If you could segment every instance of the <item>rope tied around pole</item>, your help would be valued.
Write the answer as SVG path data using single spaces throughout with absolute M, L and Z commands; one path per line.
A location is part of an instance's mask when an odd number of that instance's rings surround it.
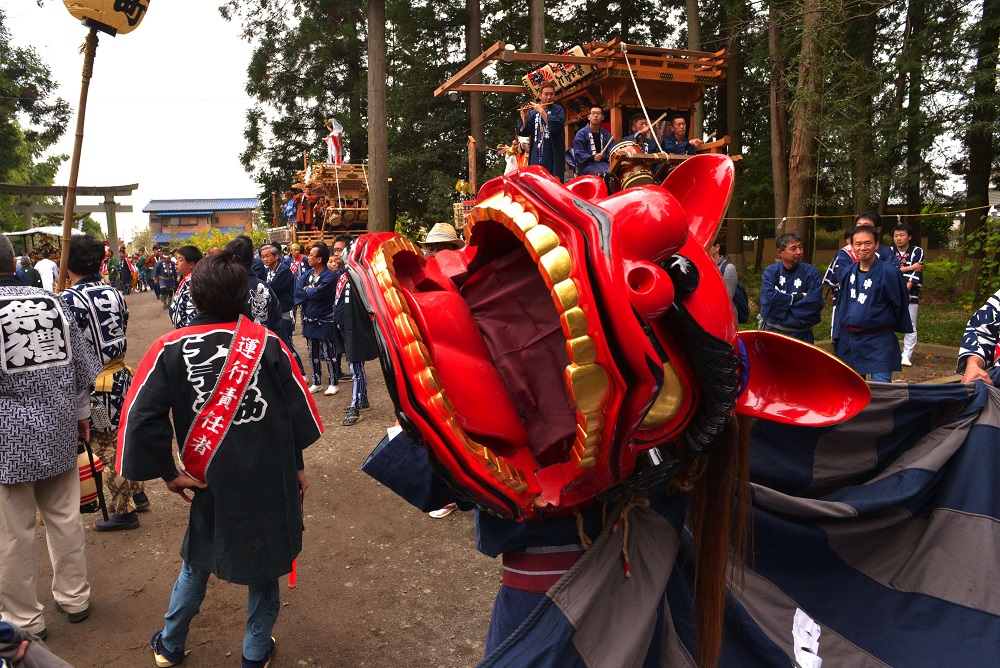
M 900 218 L 917 218 L 937 216 L 945 216 L 989 209 L 993 205 L 980 205 L 980 206 L 944 211 L 923 213 L 907 214 L 893 214 Z M 782 220 L 798 220 L 813 219 L 820 220 L 854 218 L 854 214 L 834 214 L 826 215 L 808 214 L 800 216 L 791 216 L 783 217 Z M 753 221 L 766 221 L 775 220 L 775 216 L 755 217 L 727 217 L 726 220 Z
M 82 72 L 83 78 L 89 80 L 93 74 L 94 60 L 99 39 L 96 28 L 92 28 L 78 51 L 85 56 Z

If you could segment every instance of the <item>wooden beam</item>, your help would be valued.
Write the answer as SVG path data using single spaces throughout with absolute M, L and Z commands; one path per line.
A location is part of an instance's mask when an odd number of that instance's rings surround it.
M 0 183 L 0 195 L 66 196 L 67 186 L 47 186 Z M 79 196 L 128 196 L 140 186 L 137 184 L 117 186 L 95 187 L 78 186 L 75 193 Z
M 45 204 L 32 204 L 31 209 L 31 213 L 63 213 L 65 208 L 61 205 Z M 107 209 L 106 205 L 80 205 L 78 204 L 74 206 L 74 213 L 106 213 Z M 115 212 L 129 213 L 133 212 L 133 206 L 115 203 Z
M 560 54 L 526 53 L 514 52 L 512 59 L 513 62 L 555 63 L 585 64 L 596 66 L 601 65 L 605 60 L 601 58 Z
M 499 41 L 487 49 L 479 56 L 473 60 L 447 81 L 435 90 L 434 97 L 438 97 L 454 89 L 455 85 L 466 82 L 472 76 L 480 72 L 487 67 L 497 54 L 501 53 L 505 47 L 505 42 Z
M 449 89 L 450 91 L 467 92 L 483 92 L 500 93 L 527 94 L 528 90 L 522 85 L 500 85 L 478 84 L 460 84 Z

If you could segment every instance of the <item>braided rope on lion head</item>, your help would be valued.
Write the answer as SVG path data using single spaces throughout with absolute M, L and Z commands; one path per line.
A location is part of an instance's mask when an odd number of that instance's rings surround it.
M 411 433 L 418 432 L 436 468 L 461 496 L 490 512 L 517 520 L 564 514 L 601 499 L 662 483 L 688 470 L 698 457 L 711 457 L 715 438 L 735 412 L 802 424 L 828 425 L 859 412 L 871 397 L 864 382 L 846 366 L 821 350 L 783 336 L 764 332 L 739 332 L 726 287 L 706 249 L 715 237 L 732 192 L 733 164 L 727 156 L 699 155 L 684 162 L 660 185 L 641 186 L 610 195 L 598 177 L 580 177 L 563 186 L 538 167 L 522 169 L 485 184 L 466 222 L 467 247 L 426 259 L 416 243 L 393 233 L 364 235 L 352 249 L 348 265 L 377 324 L 384 373 L 402 424 Z

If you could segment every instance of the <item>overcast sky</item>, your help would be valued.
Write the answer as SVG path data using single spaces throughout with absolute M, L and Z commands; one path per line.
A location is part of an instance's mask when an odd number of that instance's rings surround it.
M 78 186 L 140 185 L 131 197 L 115 199 L 134 208 L 134 213 L 117 215 L 119 235 L 128 241 L 132 230 L 145 227 L 149 218 L 140 211 L 151 199 L 256 197 L 260 188 L 242 169 L 238 157 L 243 147 L 244 115 L 251 102 L 244 89 L 250 46 L 239 39 L 237 25 L 223 21 L 213 0 L 160 0 L 153 2 L 141 24 L 130 34 L 113 37 L 101 33 L 89 93 Z M 41 9 L 34 0 L 2 0 L 14 46 L 33 46 L 60 84 L 57 95 L 70 102 L 74 116 L 54 153 L 72 154 L 77 117 L 83 57 L 79 52 L 88 30 L 69 14 L 61 0 L 47 0 Z M 56 185 L 67 185 L 70 170 L 68 159 L 56 178 Z M 102 198 L 78 198 L 80 204 L 98 204 Z M 92 216 L 106 227 L 103 213 Z

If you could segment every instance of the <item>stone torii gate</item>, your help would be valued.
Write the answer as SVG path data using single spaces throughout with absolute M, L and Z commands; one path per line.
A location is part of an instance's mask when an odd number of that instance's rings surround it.
M 73 213 L 105 213 L 107 221 L 109 245 L 112 249 L 112 256 L 116 257 L 114 245 L 118 239 L 116 217 L 117 212 L 133 212 L 132 206 L 115 203 L 115 197 L 131 196 L 134 190 L 138 189 L 138 184 L 117 186 L 81 186 L 76 189 L 76 196 L 104 197 L 103 203 L 96 205 L 82 205 L 76 202 Z M 17 208 L 27 229 L 34 227 L 32 218 L 34 214 L 53 213 L 64 214 L 64 204 L 41 204 L 30 201 L 32 196 L 59 196 L 65 202 L 67 186 L 43 186 L 0 183 L 0 195 L 19 195 Z

